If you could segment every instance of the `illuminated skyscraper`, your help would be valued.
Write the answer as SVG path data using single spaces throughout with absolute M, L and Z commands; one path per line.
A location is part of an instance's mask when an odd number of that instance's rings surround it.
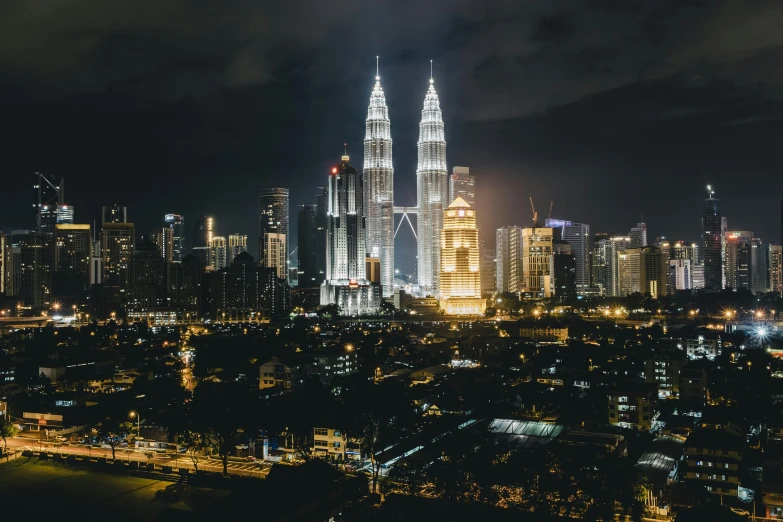
M 449 178 L 449 199 L 452 201 L 460 197 L 469 205 L 475 209 L 476 205 L 475 182 L 474 176 L 470 174 L 469 167 L 454 166 L 452 170 L 452 174 Z
M 271 256 L 265 250 L 267 243 L 265 233 L 284 234 L 286 246 L 289 238 L 289 188 L 270 188 L 259 191 L 259 264 L 268 268 L 277 268 L 279 273 L 283 273 L 282 278 L 287 278 L 287 267 L 285 261 L 282 267 L 276 265 L 268 265 L 269 262 L 279 263 L 279 256 Z M 287 261 L 287 252 L 284 260 Z
M 229 264 L 226 238 L 223 236 L 213 236 L 211 239 L 211 243 L 210 256 L 212 264 L 212 269 L 215 271 L 223 269 Z
M 767 255 L 767 291 L 780 295 L 783 291 L 783 247 L 778 244 L 768 244 L 766 249 Z
M 262 262 L 264 267 L 275 269 L 278 278 L 285 280 L 288 275 L 286 263 L 287 240 L 287 236 L 282 233 L 267 232 L 264 236 L 264 240 L 263 251 L 266 257 Z
M 185 232 L 184 217 L 176 214 L 166 214 L 164 217 L 165 226 L 171 229 L 172 233 L 172 254 L 171 256 L 172 262 L 179 263 L 181 262 L 185 254 L 184 244 L 185 242 Z
M 527 297 L 541 297 L 548 298 L 552 296 L 553 279 L 551 259 L 553 244 L 553 229 L 548 227 L 522 228 L 522 290 Z
M 129 266 L 135 251 L 135 231 L 133 223 L 117 222 L 107 222 L 102 225 L 101 235 L 102 281 L 105 287 L 127 289 L 130 283 Z
M 127 207 L 125 207 L 114 204 L 114 205 L 102 207 L 102 224 L 111 223 L 127 223 Z
M 211 263 L 210 254 L 212 231 L 214 224 L 213 218 L 209 217 L 205 217 L 196 222 L 196 226 L 194 232 L 194 244 L 192 249 L 192 253 L 197 260 L 200 266 L 205 270 L 212 270 Z
M 366 277 L 365 223 L 363 208 L 363 180 L 354 167 L 348 163 L 350 157 L 343 155 L 340 164 L 332 168 L 329 178 L 328 211 L 327 220 L 327 254 L 326 279 L 321 287 L 320 301 L 322 305 L 337 304 L 344 315 L 359 315 L 375 311 L 380 307 L 381 289 L 379 285 L 370 284 Z
M 73 206 L 61 204 L 53 204 L 51 205 L 42 205 L 40 209 L 40 221 L 41 219 L 40 232 L 53 233 L 57 224 L 74 224 L 74 210 Z
M 522 286 L 522 228 L 515 226 L 508 226 L 496 230 L 496 251 L 495 255 L 496 263 L 496 277 L 497 291 L 500 293 L 509 292 L 514 293 L 519 292 Z
M 722 269 L 722 254 L 721 207 L 720 200 L 713 197 L 714 191 L 708 186 L 708 197 L 703 201 L 702 216 L 702 248 L 699 252 L 703 259 L 704 271 L 704 289 L 711 292 L 721 291 L 723 278 Z
M 55 228 L 54 241 L 54 262 L 52 280 L 53 293 L 57 296 L 82 297 L 88 294 L 90 283 L 90 263 L 93 249 L 92 245 L 91 226 L 87 224 L 57 224 Z
M 631 242 L 631 248 L 641 248 L 647 245 L 647 228 L 646 223 L 642 222 L 631 228 L 629 235 Z
M 162 258 L 166 263 L 170 263 L 174 262 L 174 233 L 173 229 L 167 226 L 152 230 L 149 236 L 150 241 L 156 245 L 160 252 Z
M 486 308 L 486 301 L 481 294 L 480 253 L 475 211 L 461 197 L 457 197 L 445 211 L 441 237 L 440 268 L 440 307 L 446 314 L 463 315 L 482 315 Z
M 417 203 L 418 215 L 417 226 L 418 238 L 417 259 L 418 283 L 423 293 L 437 296 L 439 291 L 440 243 L 440 234 L 443 227 L 444 210 L 448 203 L 448 176 L 446 160 L 446 144 L 443 119 L 438 97 L 434 87 L 434 80 L 431 76 L 424 102 L 419 130 L 417 174 Z
M 247 251 L 247 235 L 238 234 L 238 233 L 236 234 L 232 234 L 228 236 L 228 253 L 227 264 L 231 264 L 234 258 L 241 253 Z
M 587 293 L 590 286 L 590 225 L 563 220 L 551 219 L 545 219 L 545 226 L 555 229 L 559 229 L 559 237 L 570 245 L 570 249 L 571 253 L 574 257 L 576 265 L 575 280 L 577 293 L 581 295 Z
M 366 255 L 380 259 L 381 280 L 384 296 L 390 297 L 393 293 L 394 261 L 394 229 L 392 139 L 390 132 L 390 122 L 384 93 L 380 81 L 380 76 L 376 73 L 375 84 L 371 94 L 366 123 L 366 133 L 364 143 L 364 162 L 363 173 L 364 195 L 364 210 L 366 218 Z

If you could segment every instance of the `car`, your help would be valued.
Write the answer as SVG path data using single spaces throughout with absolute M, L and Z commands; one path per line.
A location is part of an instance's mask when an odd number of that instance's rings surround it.
M 747 517 L 751 514 L 746 510 L 742 508 L 738 507 L 731 507 L 730 509 L 734 514 Z
M 60 435 L 59 435 L 55 437 L 55 440 L 59 442 L 63 442 L 67 440 L 67 437 Z

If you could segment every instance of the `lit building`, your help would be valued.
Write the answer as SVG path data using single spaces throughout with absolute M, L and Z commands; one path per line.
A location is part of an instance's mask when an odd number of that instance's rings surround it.
M 127 207 L 121 206 L 114 204 L 115 205 L 105 206 L 102 207 L 102 224 L 113 223 L 127 223 Z
M 457 197 L 461 197 L 471 208 L 476 209 L 475 178 L 470 173 L 469 167 L 462 167 L 456 166 L 452 168 L 452 173 L 449 179 L 449 197 L 450 201 L 454 201 Z
M 782 271 L 783 261 L 783 247 L 778 244 L 768 244 L 766 249 L 767 255 L 767 288 L 769 292 L 772 292 L 780 295 L 783 291 L 783 275 Z
M 640 254 L 639 249 L 627 249 L 617 253 L 616 268 L 618 288 L 617 293 L 613 296 L 618 297 L 624 297 L 634 293 L 640 292 Z
M 203 271 L 201 261 L 193 255 L 186 255 L 180 263 L 174 263 L 167 266 L 167 273 L 166 282 L 167 286 L 166 295 L 169 306 L 176 307 L 180 309 L 190 310 L 190 317 L 196 317 L 201 300 Z
M 359 370 L 358 365 L 358 356 L 356 350 L 339 348 L 314 355 L 320 380 L 324 384 L 330 384 L 335 377 L 345 377 L 355 373 Z
M 210 246 L 210 258 L 212 262 L 212 270 L 220 270 L 224 268 L 229 264 L 226 238 L 222 236 L 212 236 Z
M 582 295 L 586 293 L 590 287 L 590 225 L 568 221 L 551 219 L 545 220 L 545 227 L 559 229 L 560 240 L 567 242 L 570 245 L 571 253 L 574 256 L 576 267 L 575 277 L 577 294 Z
M 151 311 L 156 308 L 166 305 L 166 262 L 158 245 L 143 237 L 135 249 L 133 258 L 129 266 L 129 275 L 130 279 L 129 288 L 126 293 L 127 299 L 126 308 L 137 312 Z
M 262 249 L 266 257 L 263 261 L 262 266 L 275 269 L 278 277 L 282 279 L 287 279 L 287 267 L 286 263 L 287 239 L 285 234 L 279 233 L 267 232 L 264 236 L 264 248 Z
M 380 258 L 374 257 L 367 257 L 365 262 L 366 264 L 366 277 L 369 282 L 377 284 L 381 284 L 381 278 L 382 272 L 381 268 L 382 264 Z
M 172 230 L 172 262 L 177 263 L 181 262 L 185 254 L 185 231 L 184 218 L 182 215 L 172 214 L 166 214 L 164 217 L 165 226 Z
M 576 299 L 577 295 L 576 278 L 576 261 L 574 256 L 571 251 L 571 246 L 568 242 L 560 240 L 561 241 L 553 241 L 552 265 L 550 272 L 553 276 L 554 296 L 563 301 Z
M 522 263 L 522 228 L 515 226 L 508 226 L 496 230 L 496 251 L 495 255 L 496 265 L 496 280 L 497 290 L 499 293 L 510 292 L 515 293 L 520 291 L 523 282 Z
M 121 222 L 105 222 L 102 227 L 101 235 L 102 279 L 102 284 L 107 287 L 126 289 L 129 285 L 129 266 L 135 250 L 135 231 L 133 223 Z
M 204 270 L 211 270 L 210 259 L 211 229 L 214 221 L 209 217 L 205 217 L 196 222 L 194 233 L 194 244 L 192 250 L 192 254 L 197 259 Z
M 526 297 L 541 298 L 548 298 L 552 296 L 552 285 L 551 262 L 553 238 L 552 233 L 554 229 L 546 227 L 522 228 L 522 290 Z
M 418 211 L 417 226 L 417 267 L 418 283 L 422 293 L 438 296 L 439 286 L 441 241 L 440 232 L 443 228 L 444 209 L 448 204 L 448 174 L 446 160 L 446 145 L 443 120 L 438 97 L 434 87 L 434 79 L 430 78 L 429 87 L 424 102 L 419 130 L 417 172 L 417 207 Z
M 475 315 L 484 314 L 486 307 L 486 301 L 481 295 L 480 255 L 475 211 L 461 197 L 457 197 L 445 211 L 441 238 L 440 307 L 448 315 Z
M 73 206 L 62 204 L 52 204 L 50 205 L 42 205 L 40 209 L 40 216 L 41 222 L 40 231 L 47 233 L 54 233 L 55 226 L 58 224 L 74 224 L 74 210 Z
M 318 253 L 316 249 L 318 245 L 317 236 L 319 232 L 316 222 L 317 218 L 317 205 L 313 204 L 304 204 L 299 207 L 297 223 L 298 280 L 298 286 L 306 288 L 320 286 L 318 263 Z
M 174 262 L 174 243 L 173 228 L 166 226 L 153 230 L 149 235 L 149 239 L 157 246 L 160 251 L 161 255 L 165 262 L 170 263 Z
M 247 235 L 243 235 L 238 233 L 236 234 L 230 234 L 228 237 L 228 264 L 238 255 L 243 252 L 247 252 Z
M 649 431 L 658 413 L 658 392 L 657 385 L 636 383 L 619 384 L 608 396 L 608 420 L 610 424 L 629 429 Z
M 6 293 L 6 282 L 8 275 L 6 271 L 7 267 L 7 261 L 6 259 L 10 250 L 7 236 L 0 232 L 0 294 Z
M 734 496 L 738 495 L 743 473 L 742 464 L 742 456 L 745 442 L 742 438 L 722 429 L 700 429 L 692 433 L 685 442 L 684 449 L 684 457 L 685 469 L 683 475 L 684 480 L 694 485 L 702 486 L 706 491 L 715 494 Z
M 392 147 L 388 109 L 378 73 L 376 70 L 375 84 L 371 93 L 366 122 L 366 133 L 364 141 L 363 185 L 364 189 L 364 212 L 366 224 L 366 256 L 380 259 L 381 283 L 383 287 L 384 297 L 391 297 L 393 293 L 394 265 L 394 210 L 393 197 L 394 193 Z
M 708 185 L 708 198 L 703 201 L 702 214 L 702 247 L 699 252 L 704 268 L 704 289 L 711 292 L 721 291 L 723 281 L 722 260 L 722 225 L 720 200 L 713 197 L 714 193 Z
M 52 303 L 52 286 L 53 250 L 52 246 L 53 236 L 47 233 L 20 231 L 13 231 L 10 237 L 11 249 L 8 269 L 9 273 L 6 290 L 7 294 L 16 297 L 22 306 L 28 309 L 39 310 L 46 308 Z
M 628 235 L 630 239 L 630 248 L 639 248 L 647 246 L 647 230 L 646 223 L 637 223 L 636 227 L 632 227 Z
M 482 296 L 489 297 L 495 294 L 497 290 L 496 277 L 496 259 L 495 250 L 490 247 L 486 247 L 480 238 L 479 242 L 480 246 L 480 262 L 481 282 Z
M 669 266 L 669 278 L 672 284 L 673 290 L 681 291 L 682 290 L 691 290 L 693 287 L 693 278 L 691 268 L 691 261 L 688 259 L 670 259 L 668 264 Z
M 381 300 L 381 289 L 379 285 L 371 284 L 366 277 L 365 225 L 363 206 L 363 180 L 354 167 L 348 163 L 350 157 L 343 155 L 340 164 L 332 168 L 329 178 L 329 188 L 327 226 L 327 255 L 326 278 L 321 287 L 320 303 L 324 305 L 337 304 L 344 315 L 361 315 L 375 312 L 379 309 Z
M 83 297 L 88 294 L 90 283 L 90 263 L 93 249 L 92 245 L 91 228 L 90 224 L 59 224 L 55 226 L 54 241 L 54 270 L 52 276 L 52 287 L 54 295 L 61 296 Z
M 269 268 L 277 268 L 278 272 L 283 274 L 282 278 L 287 278 L 287 253 L 284 253 L 281 267 L 280 263 L 280 257 L 276 251 L 274 256 L 266 251 L 268 245 L 280 246 L 280 240 L 283 240 L 283 247 L 287 247 L 287 239 L 289 235 L 289 189 L 285 188 L 262 189 L 259 193 L 259 261 L 262 266 Z M 278 234 L 276 238 L 269 241 L 265 234 Z M 268 262 L 275 263 L 270 265 Z
M 630 248 L 617 253 L 617 273 L 619 284 L 619 292 L 616 296 L 623 297 L 633 293 L 650 294 L 654 299 L 665 294 L 665 275 L 664 266 L 661 256 L 661 249 L 653 245 L 641 248 Z
M 630 247 L 630 237 L 616 236 L 612 237 L 602 238 L 597 241 L 594 258 L 594 262 L 599 268 L 598 272 L 604 295 L 608 297 L 617 297 L 623 295 L 620 284 L 620 277 L 618 259 L 618 254 L 623 252 Z
M 691 266 L 692 277 L 692 281 L 693 289 L 703 289 L 705 284 L 704 273 L 704 263 L 697 263 Z
M 748 261 L 747 254 L 748 252 L 745 244 L 751 241 L 753 237 L 753 231 L 726 231 L 723 235 L 722 248 L 724 287 L 734 289 L 743 288 L 742 284 L 745 284 L 744 288 L 749 289 L 747 266 Z

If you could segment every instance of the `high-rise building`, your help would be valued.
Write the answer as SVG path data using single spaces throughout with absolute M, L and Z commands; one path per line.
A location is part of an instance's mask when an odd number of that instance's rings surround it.
M 167 305 L 166 296 L 166 262 L 158 245 L 150 239 L 142 237 L 141 241 L 136 246 L 132 260 L 129 266 L 129 288 L 126 294 L 126 309 L 135 312 L 149 312 L 155 308 Z M 171 229 L 163 228 L 167 231 L 171 234 Z
M 693 287 L 693 282 L 691 262 L 689 259 L 670 259 L 668 264 L 671 284 L 674 291 L 691 290 Z
M 326 278 L 327 264 L 327 231 L 329 195 L 328 187 L 318 187 L 316 194 L 316 223 L 315 242 L 316 262 L 318 273 L 315 282 L 319 287 Z
M 365 271 L 367 280 L 371 283 L 377 284 L 381 284 L 381 262 L 380 258 L 374 257 L 366 257 L 365 263 L 366 267 Z
M 363 179 L 349 162 L 349 157 L 344 154 L 339 165 L 332 167 L 329 179 L 329 188 L 327 226 L 327 263 L 326 278 L 321 287 L 320 301 L 322 305 L 337 304 L 344 315 L 359 315 L 374 312 L 380 307 L 381 291 L 379 285 L 370 284 L 366 277 L 365 224 L 363 208 Z
M 364 187 L 364 209 L 366 220 L 366 256 L 380 259 L 381 280 L 384 296 L 389 297 L 393 295 L 394 264 L 394 194 L 392 150 L 392 142 L 388 109 L 378 73 L 376 70 L 375 84 L 371 93 L 366 122 L 366 133 L 364 143 L 363 183 Z
M 90 265 L 93 252 L 91 226 L 87 224 L 59 224 L 55 226 L 54 241 L 54 259 L 52 279 L 52 291 L 55 296 L 67 296 L 75 298 L 85 297 L 88 293 L 90 285 Z
M 313 204 L 304 204 L 299 207 L 297 222 L 298 279 L 298 286 L 305 288 L 316 287 L 320 285 L 318 264 L 317 239 L 319 232 L 318 228 L 316 224 L 317 218 L 317 205 Z
M 551 272 L 553 276 L 554 296 L 562 301 L 567 301 L 576 299 L 577 295 L 576 276 L 577 270 L 575 257 L 572 253 L 571 246 L 567 241 L 559 240 L 554 240 L 553 244 L 552 265 Z
M 475 315 L 484 314 L 486 307 L 486 301 L 481 295 L 480 255 L 475 211 L 461 197 L 457 197 L 449 206 L 445 212 L 441 237 L 440 306 L 445 313 L 451 315 Z
M 279 256 L 270 254 L 265 251 L 267 240 L 264 236 L 268 233 L 282 235 L 287 247 L 287 240 L 289 236 L 289 188 L 270 188 L 259 191 L 259 263 L 263 266 L 269 268 L 277 268 L 278 274 L 283 273 L 282 279 L 287 278 L 287 252 L 284 258 L 282 267 L 278 266 L 279 262 Z M 276 265 L 265 264 L 271 261 Z M 275 240 L 274 244 L 279 246 L 279 242 Z
M 181 262 L 185 254 L 185 229 L 184 218 L 182 215 L 174 214 L 166 214 L 164 217 L 165 226 L 171 229 L 172 233 L 172 262 L 177 263 Z
M 515 293 L 520 291 L 523 285 L 522 258 L 522 228 L 515 226 L 507 226 L 496 230 L 496 250 L 495 254 L 496 266 L 496 279 L 497 291 L 500 293 L 508 292 Z
M 54 233 L 55 226 L 58 224 L 74 224 L 74 210 L 73 206 L 62 204 L 52 204 L 50 205 L 42 205 L 40 208 L 40 231 L 47 233 Z
M 238 255 L 243 252 L 247 252 L 247 235 L 237 233 L 228 235 L 228 254 L 227 265 Z
M 618 297 L 623 295 L 620 283 L 620 277 L 618 261 L 618 254 L 623 252 L 630 247 L 630 237 L 616 236 L 598 239 L 596 245 L 594 259 L 594 265 L 598 268 L 597 272 L 597 276 L 601 285 L 603 295 L 609 297 Z
M 497 290 L 496 277 L 496 253 L 494 248 L 486 246 L 480 238 L 480 261 L 481 283 L 482 295 L 485 297 L 490 297 L 495 294 Z
M 703 201 L 702 212 L 702 248 L 699 252 L 703 259 L 704 273 L 704 290 L 712 292 L 720 291 L 722 287 L 722 242 L 721 225 L 722 225 L 720 200 L 714 197 L 714 191 L 708 186 L 708 197 Z
M 127 223 L 127 207 L 121 206 L 116 204 L 108 206 L 102 206 L 102 225 L 108 223 Z
M 752 231 L 727 231 L 723 233 L 722 248 L 724 287 L 736 290 L 740 288 L 750 289 L 747 269 L 749 261 L 748 255 L 750 252 L 746 245 L 752 240 L 754 235 Z M 742 271 L 743 277 L 739 276 Z M 740 267 L 741 263 L 743 266 L 742 270 Z M 741 278 L 745 283 L 744 287 Z
M 640 292 L 640 264 L 641 262 L 640 249 L 628 249 L 617 252 L 616 266 L 617 282 L 617 292 L 614 297 L 624 297 L 634 293 Z
M 35 172 L 36 182 L 35 187 L 37 198 L 33 206 L 36 210 L 36 223 L 38 232 L 50 233 L 54 233 L 54 225 L 58 222 L 59 210 L 63 210 L 63 218 L 66 214 L 70 214 L 70 223 L 73 223 L 73 211 L 72 207 L 67 207 L 64 203 L 64 178 L 52 175 Z M 69 223 L 66 219 L 63 223 Z
M 0 231 L 0 294 L 4 294 L 6 291 L 6 282 L 8 275 L 6 271 L 8 266 L 7 257 L 9 253 L 9 248 L 8 237 Z
M 263 251 L 266 257 L 263 261 L 263 266 L 267 268 L 274 268 L 279 279 L 287 280 L 288 272 L 286 261 L 287 257 L 287 236 L 282 233 L 267 232 L 264 236 L 264 244 Z
M 119 222 L 105 222 L 102 227 L 101 232 L 102 283 L 105 287 L 127 289 L 130 283 L 129 266 L 135 251 L 135 231 L 133 223 Z
M 750 253 L 749 255 L 751 264 L 750 275 L 750 291 L 755 294 L 767 292 L 767 256 L 765 252 L 764 247 L 760 238 L 753 238 L 749 244 Z
M 10 240 L 12 246 L 10 266 L 9 286 L 13 293 L 8 295 L 16 296 L 25 309 L 40 310 L 47 308 L 53 302 L 52 285 L 53 251 L 52 244 L 53 238 L 52 234 L 28 231 L 13 231 Z
M 783 247 L 778 244 L 768 244 L 766 249 L 767 265 L 767 291 L 780 295 L 783 291 Z
M 590 287 L 590 254 L 591 250 L 590 239 L 590 225 L 563 220 L 547 219 L 544 226 L 559 230 L 559 236 L 562 241 L 566 241 L 571 246 L 571 253 L 574 257 L 576 265 L 576 290 L 578 295 L 585 295 Z
M 640 247 L 640 292 L 644 294 L 648 294 L 657 299 L 666 294 L 665 275 L 666 272 L 661 250 L 660 248 L 653 246 Z
M 631 242 L 630 248 L 641 248 L 647 246 L 647 228 L 646 223 L 642 222 L 631 228 L 629 235 Z
M 476 209 L 475 178 L 470 173 L 469 167 L 464 167 L 456 166 L 452 168 L 452 173 L 449 179 L 449 199 L 452 201 L 460 196 L 471 208 Z
M 204 217 L 196 222 L 194 233 L 194 242 L 192 250 L 192 254 L 198 261 L 200 266 L 205 270 L 211 270 L 210 255 L 210 250 L 213 221 L 212 217 Z
M 174 262 L 174 241 L 173 228 L 166 226 L 155 229 L 148 234 L 148 239 L 157 246 L 161 254 L 162 259 L 167 263 L 171 263 Z
M 443 228 L 443 213 L 448 204 L 448 176 L 446 160 L 446 145 L 443 120 L 438 97 L 434 87 L 434 79 L 430 77 L 429 88 L 425 97 L 419 129 L 417 174 L 417 205 L 418 213 L 417 224 L 418 237 L 417 250 L 417 261 L 418 283 L 422 293 L 437 296 L 439 291 L 440 249 L 440 233 Z
M 552 284 L 551 263 L 553 236 L 553 229 L 546 227 L 522 228 L 522 290 L 526 297 L 541 298 L 548 298 L 552 296 Z
M 212 262 L 212 270 L 220 270 L 229 265 L 227 242 L 225 237 L 214 235 L 211 239 L 210 258 Z

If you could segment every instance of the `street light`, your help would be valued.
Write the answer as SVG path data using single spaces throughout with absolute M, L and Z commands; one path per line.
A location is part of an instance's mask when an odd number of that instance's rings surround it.
M 346 344 L 345 347 L 346 351 L 350 352 L 354 350 L 354 346 L 351 344 Z
M 135 416 L 137 423 L 137 439 L 140 439 L 140 416 L 137 412 L 133 411 L 132 410 L 129 414 L 129 416 L 132 420 Z

